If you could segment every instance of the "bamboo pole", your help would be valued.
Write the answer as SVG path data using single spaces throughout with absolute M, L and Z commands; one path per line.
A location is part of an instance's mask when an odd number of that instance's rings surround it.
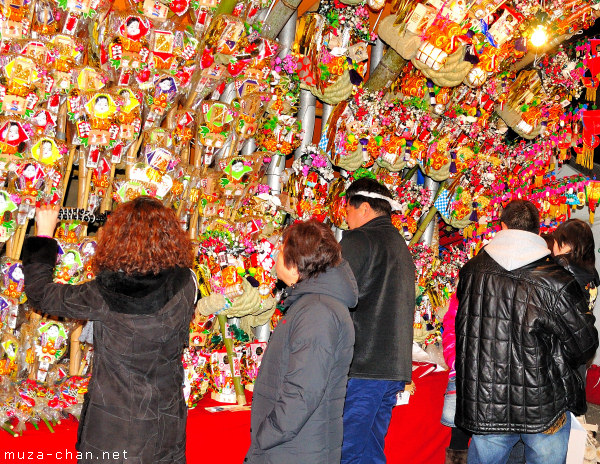
M 217 8 L 215 12 L 215 17 L 220 14 L 231 14 L 237 2 L 237 0 L 221 0 L 218 4 Z
M 425 231 L 427 227 L 437 212 L 437 208 L 433 205 L 428 212 L 426 216 L 419 226 L 409 243 L 409 245 L 413 245 L 417 243 Z
M 20 257 L 26 234 L 27 227 L 29 220 L 27 219 L 25 224 L 24 225 L 19 227 L 20 231 L 17 242 L 16 243 L 15 255 L 15 259 L 19 259 L 19 257 Z
M 237 404 L 241 406 L 246 405 L 246 398 L 244 392 L 244 388 L 241 382 L 240 376 L 235 376 L 234 361 L 233 340 L 229 336 L 226 329 L 227 317 L 222 313 L 217 315 L 219 323 L 220 329 L 228 357 L 233 382 L 236 395 Z
M 70 179 L 75 151 L 78 149 L 75 145 L 70 148 L 68 157 L 67 161 L 67 165 L 65 173 L 65 176 L 63 180 L 63 197 L 61 201 L 61 206 L 63 206 L 66 199 L 67 194 L 67 190 Z
M 417 243 L 425 231 L 427 227 L 437 212 L 437 209 L 434 205 L 435 201 L 439 195 L 445 188 L 445 182 L 442 182 L 436 192 L 432 201 L 432 205 L 428 213 L 422 221 L 409 243 L 409 245 L 413 245 Z
M 190 238 L 193 240 L 196 238 L 198 229 L 199 211 L 200 206 L 201 205 L 197 204 L 194 206 L 194 210 L 192 216 L 190 220 L 189 233 Z
M 18 437 L 19 436 L 18 433 L 14 432 L 6 423 L 1 424 L 1 428 L 14 437 Z
M 60 105 L 57 117 L 56 140 L 66 141 L 66 134 L 67 112 L 67 104 L 66 100 Z
M 15 235 L 18 229 L 18 225 L 14 233 L 10 236 L 5 245 L 6 255 L 7 256 L 14 259 L 13 249 L 14 247 Z
M 131 146 L 127 153 L 126 158 L 126 178 L 129 179 L 132 165 L 137 158 L 137 154 L 143 140 L 143 132 Z
M 392 83 L 396 80 L 403 68 L 408 62 L 393 49 L 390 46 L 384 54 L 376 68 L 373 71 L 364 86 L 366 90 L 378 90 L 390 87 Z
M 83 203 L 83 199 L 85 192 L 86 185 L 85 184 L 86 171 L 87 173 L 85 154 L 83 150 L 80 150 L 79 154 L 78 175 L 78 184 L 77 207 L 82 208 L 84 207 Z
M 403 185 L 407 183 L 414 175 L 418 169 L 418 164 L 410 168 L 407 172 L 402 178 L 402 183 Z
M 82 204 L 81 208 L 83 209 L 87 209 L 87 207 L 89 196 L 93 171 L 93 169 L 89 168 L 87 168 L 86 176 L 85 181 L 85 187 L 83 195 Z
M 267 18 L 266 18 L 262 33 L 263 37 L 270 39 L 275 39 L 279 34 L 286 24 L 295 11 L 296 12 L 302 0 L 272 0 L 276 2 Z
M 83 325 L 80 322 L 72 332 L 70 338 L 69 376 L 78 375 L 82 354 L 80 348 L 80 343 L 79 338 L 82 332 Z
M 103 213 L 112 208 L 112 203 L 113 181 L 115 175 L 115 171 L 116 167 L 114 163 L 111 164 L 111 169 L 109 177 L 109 184 L 106 191 L 105 196 L 103 199 L 100 212 Z
M 54 431 L 52 427 L 48 421 L 45 417 L 42 417 L 42 419 L 45 424 L 51 433 L 54 433 Z

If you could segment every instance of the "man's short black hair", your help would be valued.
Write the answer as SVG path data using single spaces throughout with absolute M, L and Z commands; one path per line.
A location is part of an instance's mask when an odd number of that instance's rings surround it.
M 375 180 L 374 179 L 365 177 L 357 180 L 348 187 L 346 194 L 347 203 L 357 209 L 364 202 L 368 203 L 373 210 L 379 214 L 385 214 L 391 217 L 392 208 L 389 202 L 382 199 L 372 198 L 356 194 L 360 191 L 379 194 L 392 199 L 392 195 L 386 187 Z
M 501 215 L 500 220 L 503 223 L 510 229 L 517 229 L 539 234 L 540 226 L 540 219 L 538 210 L 534 204 L 527 200 L 518 199 L 520 200 L 513 200 L 506 205 Z

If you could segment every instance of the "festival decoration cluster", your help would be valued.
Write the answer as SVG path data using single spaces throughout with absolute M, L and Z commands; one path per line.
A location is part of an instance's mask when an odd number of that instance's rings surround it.
M 273 0 L 148 0 L 114 4 L 108 0 L 47 0 L 5 3 L 0 10 L 0 206 L 0 240 L 6 246 L 0 266 L 0 422 L 8 433 L 20 434 L 26 423 L 50 425 L 66 412 L 77 416 L 94 361 L 89 325 L 41 316 L 27 302 L 20 259 L 22 244 L 39 203 L 66 204 L 56 236 L 60 246 L 55 281 L 74 286 L 93 279 L 94 225 L 118 204 L 142 195 L 152 195 L 174 210 L 195 244 L 197 275 L 202 296 L 190 326 L 190 345 L 183 354 L 187 405 L 193 408 L 208 390 L 220 401 L 244 403 L 243 389 L 253 386 L 269 333 L 282 313 L 274 270 L 277 245 L 286 226 L 295 220 L 318 219 L 340 231 L 346 228 L 344 192 L 349 183 L 367 175 L 385 184 L 402 207 L 391 219 L 411 247 L 416 265 L 415 341 L 424 346 L 440 342 L 441 319 L 461 265 L 495 234 L 502 205 L 513 198 L 528 198 L 538 204 L 546 230 L 569 217 L 573 209 L 588 205 L 591 221 L 600 195 L 600 185 L 583 175 L 557 179 L 558 168 L 570 158 L 590 170 L 600 128 L 594 100 L 600 69 L 596 40 L 575 42 L 570 37 L 594 23 L 599 5 L 594 1 L 542 2 L 511 0 L 438 1 L 394 0 L 387 6 L 380 0 L 321 0 L 316 8 L 287 23 L 298 3 Z M 437 214 L 446 225 L 462 232 L 461 246 L 446 249 L 420 242 L 427 227 L 437 228 Z M 369 48 L 375 49 L 379 40 L 388 45 L 382 60 L 368 72 Z M 313 135 L 316 98 L 322 103 L 322 132 Z

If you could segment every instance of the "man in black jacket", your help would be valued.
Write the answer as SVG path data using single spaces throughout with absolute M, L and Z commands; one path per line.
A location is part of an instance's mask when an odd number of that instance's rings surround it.
M 341 464 L 360 463 L 378 464 L 385 463 L 384 444 L 397 394 L 411 378 L 412 341 L 415 300 L 415 267 L 405 242 L 391 221 L 391 210 L 400 208 L 386 188 L 373 179 L 363 178 L 354 182 L 347 190 L 347 222 L 350 230 L 344 233 L 341 243 L 343 257 L 349 262 L 357 281 L 359 289 L 358 305 L 351 313 L 355 330 L 354 356 L 350 369 L 343 421 L 344 433 Z
M 501 216 L 502 228 L 482 251 L 461 269 L 457 293 L 459 302 L 456 320 L 456 366 L 457 406 L 455 423 L 474 433 L 468 453 L 468 464 L 489 464 L 505 462 L 514 444 L 520 439 L 524 441 L 526 462 L 530 464 L 563 464 L 566 457 L 570 428 L 570 412 L 580 416 L 586 409 L 584 383 L 576 368 L 592 357 L 598 345 L 598 334 L 584 294 L 574 277 L 552 260 L 545 242 L 539 235 L 539 212 L 530 201 L 514 200 L 507 205 Z

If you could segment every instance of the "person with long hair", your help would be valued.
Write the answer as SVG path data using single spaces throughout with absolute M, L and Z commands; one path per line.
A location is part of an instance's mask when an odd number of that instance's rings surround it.
M 552 239 L 552 246 L 551 250 L 555 260 L 569 271 L 575 278 L 588 296 L 589 310 L 593 310 L 597 294 L 597 289 L 600 284 L 600 278 L 595 267 L 595 245 L 592 231 L 589 225 L 580 219 L 571 219 L 559 225 L 551 235 Z
M 274 331 L 264 354 L 254 389 L 251 419 L 251 445 L 244 462 L 255 464 L 281 463 L 290 464 L 340 464 L 342 442 L 342 416 L 349 368 L 353 353 L 354 329 L 348 308 L 355 306 L 358 300 L 358 287 L 349 264 L 341 258 L 341 249 L 330 228 L 314 219 L 307 222 L 294 224 L 285 230 L 281 247 L 277 257 L 276 268 L 278 278 L 288 285 L 285 301 L 286 311 Z
M 94 320 L 94 368 L 81 413 L 76 447 L 78 463 L 117 462 L 161 463 L 185 463 L 187 409 L 183 394 L 182 351 L 188 340 L 189 324 L 194 311 L 197 288 L 192 271 L 193 255 L 190 240 L 181 228 L 174 212 L 154 198 L 141 196 L 116 208 L 98 234 L 98 247 L 92 265 L 96 275 L 95 280 L 76 286 L 52 283 L 58 248 L 57 242 L 51 238 L 58 220 L 58 208 L 47 205 L 40 207 L 36 213 L 37 236 L 27 238 L 24 244 L 23 259 L 26 292 L 31 306 L 38 312 L 80 320 Z

